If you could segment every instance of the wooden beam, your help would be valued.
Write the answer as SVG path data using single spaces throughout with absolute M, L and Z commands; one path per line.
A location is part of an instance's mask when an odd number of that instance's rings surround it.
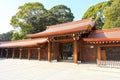
M 109 41 L 104 42 L 107 44 L 108 42 Z
M 20 49 L 19 58 L 22 59 L 22 49 Z
M 108 47 L 106 46 L 110 47 L 114 47 L 117 46 L 115 47 L 120 46 L 120 44 L 105 44 L 103 45 L 98 45 L 101 47 Z
M 51 42 L 48 42 L 48 61 L 51 62 Z
M 38 59 L 39 61 L 41 57 L 40 48 L 38 48 Z
M 78 41 L 76 40 L 75 39 L 73 45 L 74 43 L 74 63 L 77 63 L 78 61 Z
M 73 42 L 75 40 L 71 39 L 66 39 L 62 40 L 55 40 L 52 42 Z
M 13 60 L 15 56 L 15 51 L 13 47 L 12 56 Z
M 28 59 L 30 60 L 31 55 L 30 52 L 30 48 L 28 48 Z

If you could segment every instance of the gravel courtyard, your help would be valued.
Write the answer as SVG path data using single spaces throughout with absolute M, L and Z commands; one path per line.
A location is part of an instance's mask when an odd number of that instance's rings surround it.
M 96 66 L 98 65 L 94 64 L 78 64 L 63 62 L 50 62 L 52 63 L 45 61 L 32 60 L 22 59 L 0 59 L 0 80 L 120 80 L 120 69 L 110 68 L 102 68 Z

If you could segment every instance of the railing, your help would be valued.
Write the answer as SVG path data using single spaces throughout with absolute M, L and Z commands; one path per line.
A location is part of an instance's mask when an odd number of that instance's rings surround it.
M 97 62 L 98 66 L 103 67 L 116 68 L 120 68 L 120 61 L 116 61 L 106 60 L 97 60 Z

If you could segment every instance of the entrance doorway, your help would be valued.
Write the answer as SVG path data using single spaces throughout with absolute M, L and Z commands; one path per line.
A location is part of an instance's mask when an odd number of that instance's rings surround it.
M 73 44 L 71 43 L 62 43 L 61 42 L 60 47 L 59 60 L 62 61 L 69 62 L 73 62 Z

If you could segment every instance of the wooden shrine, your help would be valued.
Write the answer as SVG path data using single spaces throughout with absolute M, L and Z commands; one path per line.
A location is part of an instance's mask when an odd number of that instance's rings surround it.
M 95 27 L 95 22 L 90 19 L 84 19 L 86 20 L 82 20 L 71 22 L 60 24 L 49 26 L 48 26 L 46 30 L 42 32 L 34 34 L 30 34 L 26 35 L 31 39 L 22 40 L 7 42 L 1 42 L 0 45 L 0 56 L 2 57 L 11 58 L 30 59 L 47 60 L 50 62 L 53 60 L 58 60 L 56 61 L 65 60 L 69 60 L 69 57 L 74 63 L 83 62 L 97 62 L 98 64 L 102 64 L 101 61 L 119 61 L 120 59 L 120 36 L 117 34 L 120 34 L 120 29 L 99 30 L 93 30 Z M 68 44 L 73 47 L 72 48 L 68 48 L 69 46 L 64 48 L 65 44 Z

